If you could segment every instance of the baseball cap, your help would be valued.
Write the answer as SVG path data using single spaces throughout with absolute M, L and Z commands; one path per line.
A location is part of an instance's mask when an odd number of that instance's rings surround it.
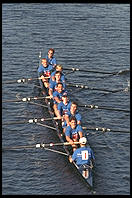
M 86 144 L 87 143 L 87 139 L 84 137 L 83 137 L 79 139 L 79 142 L 82 144 Z

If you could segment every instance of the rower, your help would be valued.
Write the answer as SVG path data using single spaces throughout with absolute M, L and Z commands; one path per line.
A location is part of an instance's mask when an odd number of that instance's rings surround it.
M 58 112 L 60 117 L 64 117 L 67 112 L 70 111 L 71 103 L 70 99 L 69 101 L 68 98 L 67 94 L 66 92 L 63 96 L 62 94 L 62 100 L 58 105 Z
M 66 84 L 65 83 L 61 81 L 61 72 L 59 71 L 58 70 L 55 74 L 55 81 L 50 80 L 49 87 L 49 94 L 52 98 L 53 96 L 53 92 L 57 90 L 57 88 L 56 88 L 58 83 L 61 82 L 63 86 L 63 90 L 66 90 Z
M 57 117 L 62 120 L 60 121 L 62 122 L 59 122 L 60 129 L 63 131 L 63 133 L 65 132 L 62 130 L 64 130 L 63 126 L 65 121 L 65 116 L 68 111 L 70 111 L 71 102 L 68 98 L 67 93 L 66 93 L 62 96 L 62 100 L 58 105 L 58 113 Z
M 70 123 L 69 123 L 70 125 L 66 127 L 65 136 L 66 136 L 66 140 L 72 145 L 73 149 L 74 152 L 77 148 L 77 145 L 74 144 L 74 142 L 78 142 L 79 140 L 83 135 L 83 130 L 81 126 L 77 124 L 77 121 L 75 117 L 73 115 L 70 119 Z
M 48 55 L 46 57 L 48 64 L 52 66 L 54 68 L 56 65 L 57 64 L 56 59 L 54 56 L 55 50 L 52 48 L 51 47 L 48 51 Z
M 56 91 L 53 92 L 53 109 L 56 116 L 58 116 L 58 105 L 62 100 L 62 96 L 68 93 L 63 89 L 63 84 L 59 82 L 56 86 Z
M 55 81 L 55 74 L 58 70 L 61 74 L 61 79 L 60 77 L 61 82 L 65 83 L 65 76 L 63 72 L 62 73 L 63 68 L 62 65 L 58 64 L 57 64 L 55 68 L 55 72 L 54 70 L 51 75 L 51 79 L 49 80 Z
M 69 126 L 70 118 L 70 117 L 75 116 L 76 120 L 77 120 L 77 124 L 81 125 L 79 124 L 81 124 L 81 119 L 82 119 L 80 114 L 77 109 L 77 103 L 73 101 L 71 104 L 70 109 L 70 111 L 66 112 L 65 116 L 65 120 L 63 126 L 63 131 L 65 134 L 66 127 Z
M 80 147 L 81 148 L 77 148 L 74 152 L 72 156 L 69 156 L 69 161 L 72 163 L 74 160 L 75 162 L 79 167 L 80 170 L 82 170 L 83 174 L 84 177 L 87 178 L 88 178 L 88 170 L 89 168 L 93 168 L 93 164 L 95 160 L 95 157 L 92 149 L 91 148 L 86 146 L 87 141 L 86 137 L 82 137 L 79 139 Z
M 47 59 L 46 58 L 42 58 L 42 64 L 39 66 L 38 71 L 38 75 L 40 76 L 43 83 L 46 88 L 49 88 L 49 82 L 51 71 L 53 70 L 53 66 L 52 65 L 48 65 Z

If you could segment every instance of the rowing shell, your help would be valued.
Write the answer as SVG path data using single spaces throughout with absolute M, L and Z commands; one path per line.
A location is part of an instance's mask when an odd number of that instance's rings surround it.
M 70 164 L 75 171 L 76 171 L 78 175 L 79 174 L 82 179 L 83 179 L 90 189 L 93 189 L 93 173 L 92 168 L 93 168 L 92 166 L 82 167 L 78 167 L 78 166 L 74 161 L 71 163 Z M 59 126 L 59 123 L 55 120 L 53 119 L 54 117 L 54 112 L 53 112 L 51 103 L 50 99 L 45 98 L 44 100 L 48 107 L 48 110 L 51 117 L 52 118 L 52 121 L 56 129 L 57 134 L 59 138 L 62 143 L 66 142 L 66 140 L 65 136 L 62 132 Z M 44 86 L 41 80 L 39 80 L 39 83 L 41 87 L 41 92 L 44 97 L 47 96 L 47 90 Z M 63 147 L 65 151 L 68 156 L 71 154 L 72 146 L 71 148 L 71 145 L 69 150 L 69 146 L 67 146 L 63 145 Z

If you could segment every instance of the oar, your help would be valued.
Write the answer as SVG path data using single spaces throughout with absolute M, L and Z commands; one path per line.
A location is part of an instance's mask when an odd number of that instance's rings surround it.
M 56 131 L 56 128 L 55 128 L 51 126 L 40 123 L 35 123 L 35 124 L 49 128 Z
M 39 78 L 26 78 L 15 80 L 2 82 L 2 84 L 6 84 L 17 83 L 27 83 L 27 82 L 39 79 L 41 79 L 41 77 L 37 77 Z M 48 78 L 50 77 L 46 77 L 44 78 Z
M 122 91 L 125 89 L 115 90 L 101 89 L 97 88 L 89 87 L 86 85 L 75 84 L 67 83 L 67 86 L 71 87 L 82 88 L 92 90 L 103 91 L 113 93 L 121 91 Z
M 29 104 L 31 104 L 43 107 L 48 108 L 48 106 L 42 104 L 36 103 L 30 101 Z
M 27 120 L 23 120 L 11 122 L 3 123 L 3 125 L 8 125 L 15 124 L 19 124 L 30 123 L 34 123 L 47 121 L 54 120 L 58 120 L 58 118 L 56 117 L 52 117 L 54 118 L 35 118 Z
M 2 100 L 2 102 L 25 102 L 33 100 L 41 100 L 47 98 L 47 99 L 51 99 L 51 97 L 50 96 L 47 96 L 43 97 L 28 97 L 19 99 L 9 100 Z
M 42 87 L 37 85 L 35 85 L 33 86 L 39 88 L 37 89 L 42 89 Z
M 79 71 L 86 72 L 91 73 L 89 72 L 95 73 L 106 74 L 110 74 L 115 75 L 119 73 L 120 72 L 108 72 L 100 71 L 90 70 L 86 69 L 88 70 L 82 69 L 81 69 L 73 67 L 74 68 L 63 68 L 64 70 L 68 70 L 72 71 L 70 70 L 75 71 Z
M 12 150 L 25 149 L 40 148 L 50 147 L 57 146 L 61 146 L 65 145 L 66 146 L 71 144 L 68 142 L 63 142 L 61 143 L 44 143 L 32 145 L 24 145 L 20 146 L 8 147 L 2 148 L 2 150 Z M 79 142 L 74 142 L 74 144 L 79 144 Z
M 121 109 L 117 108 L 108 107 L 95 105 L 78 105 L 78 107 L 82 107 L 94 109 L 103 109 L 108 110 L 117 111 L 130 112 L 130 110 Z
M 91 130 L 96 131 L 109 132 L 119 132 L 126 133 L 130 133 L 130 131 L 128 131 L 122 130 L 124 131 L 120 130 L 112 129 L 99 127 L 92 128 L 86 127 L 81 127 L 85 130 Z
M 48 148 L 43 148 L 46 150 L 60 154 L 68 156 L 68 154 L 60 151 Z

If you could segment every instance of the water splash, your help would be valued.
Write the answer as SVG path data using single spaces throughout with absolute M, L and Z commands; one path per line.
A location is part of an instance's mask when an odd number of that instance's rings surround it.
M 130 69 L 125 69 L 127 70 L 121 70 L 116 74 L 121 75 L 125 75 L 130 73 Z
M 124 88 L 124 92 L 129 92 L 130 88 L 130 80 L 127 80 L 127 87 Z

